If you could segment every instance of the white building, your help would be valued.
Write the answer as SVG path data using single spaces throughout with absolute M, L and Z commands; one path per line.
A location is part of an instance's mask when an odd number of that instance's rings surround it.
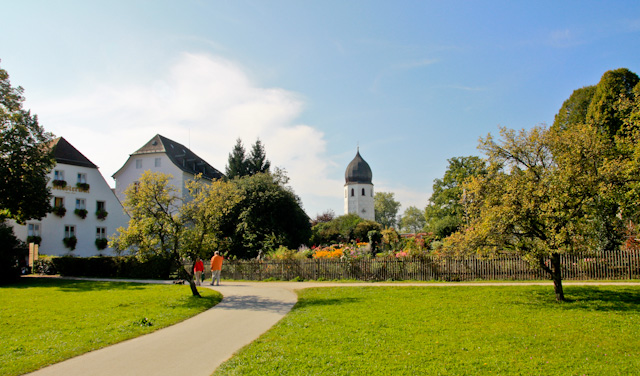
M 366 161 L 361 157 L 358 149 L 356 156 L 349 164 L 345 172 L 344 201 L 344 214 L 354 213 L 367 220 L 375 220 L 374 205 L 374 193 L 372 179 L 372 172 L 370 167 Z
M 125 163 L 113 176 L 116 183 L 115 194 L 121 202 L 125 201 L 124 191 L 132 184 L 137 183 L 144 171 L 159 172 L 169 174 L 173 177 L 171 182 L 184 199 L 187 195 L 186 182 L 193 179 L 198 174 L 202 174 L 203 178 L 210 180 L 224 178 L 223 174 L 183 145 L 160 135 L 156 135 L 142 147 L 132 154 Z
M 101 248 L 106 245 L 106 239 L 114 234 L 119 227 L 126 227 L 129 219 L 120 203 L 96 166 L 63 138 L 58 138 L 52 144 L 56 165 L 49 175 L 49 184 L 52 194 L 52 205 L 55 211 L 40 220 L 30 220 L 24 225 L 13 224 L 15 234 L 18 238 L 28 242 L 36 237 L 41 239 L 39 254 L 56 255 L 95 256 L 100 254 L 105 255 L 113 254 L 111 248 Z M 71 249 L 73 242 L 72 238 L 76 239 L 75 249 Z

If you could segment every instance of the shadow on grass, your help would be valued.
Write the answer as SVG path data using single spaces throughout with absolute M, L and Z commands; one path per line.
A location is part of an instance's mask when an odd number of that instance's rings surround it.
M 143 289 L 142 284 L 126 282 L 111 282 L 91 281 L 69 280 L 54 278 L 46 278 L 31 277 L 27 278 L 21 278 L 19 282 L 10 285 L 0 286 L 0 289 L 5 288 L 21 289 L 38 287 L 39 288 L 56 288 L 62 291 L 73 292 L 101 291 L 104 290 L 138 290 Z
M 640 312 L 640 289 L 636 287 L 608 286 L 604 287 L 594 286 L 570 286 L 564 288 L 566 301 L 562 303 L 557 303 L 552 289 L 549 291 L 534 291 L 531 296 L 533 297 L 532 304 L 566 310 L 574 310 L 576 309 L 594 311 Z
M 359 301 L 363 300 L 359 298 L 345 297 L 347 298 L 308 298 L 299 300 L 292 310 L 302 309 L 303 308 L 317 306 L 333 306 L 342 305 L 361 302 Z

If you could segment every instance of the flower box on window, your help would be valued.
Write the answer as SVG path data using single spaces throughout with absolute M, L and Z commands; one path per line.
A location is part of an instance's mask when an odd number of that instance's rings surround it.
M 98 210 L 97 209 L 96 214 L 97 219 L 102 220 L 103 220 L 107 217 L 108 213 L 106 210 Z
M 35 235 L 33 236 L 28 236 L 27 239 L 27 243 L 33 243 L 35 244 L 40 245 L 41 243 L 42 238 L 39 236 L 35 236 Z
M 66 208 L 63 206 L 54 206 L 52 209 L 52 213 L 57 216 L 62 217 L 64 217 L 66 213 Z
M 53 180 L 52 183 L 54 187 L 59 188 L 65 188 L 67 186 L 67 182 L 64 180 Z
M 79 190 L 85 191 L 89 191 L 90 187 L 91 186 L 87 183 L 77 183 L 76 186 Z
M 99 238 L 95 240 L 95 244 L 98 250 L 102 250 L 106 248 L 108 244 L 108 239 L 106 238 Z
M 88 211 L 85 209 L 75 209 L 74 213 L 79 217 L 83 219 L 85 219 L 87 215 Z
M 74 236 L 70 236 L 72 237 L 67 237 L 63 238 L 63 242 L 65 246 L 71 250 L 74 250 L 76 246 L 77 242 L 77 238 Z

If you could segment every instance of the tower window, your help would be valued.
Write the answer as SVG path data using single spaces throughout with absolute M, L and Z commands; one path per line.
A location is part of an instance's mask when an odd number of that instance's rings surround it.
M 353 198 L 354 194 L 354 189 L 351 189 L 351 195 Z
M 365 188 L 362 188 L 362 196 L 365 196 Z

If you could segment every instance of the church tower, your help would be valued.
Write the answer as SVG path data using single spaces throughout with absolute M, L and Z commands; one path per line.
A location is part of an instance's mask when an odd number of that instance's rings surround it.
M 374 196 L 372 180 L 372 172 L 370 166 L 361 156 L 358 148 L 356 156 L 349 164 L 345 172 L 344 201 L 344 208 L 345 214 L 353 213 L 359 215 L 362 219 L 375 220 L 374 205 Z

